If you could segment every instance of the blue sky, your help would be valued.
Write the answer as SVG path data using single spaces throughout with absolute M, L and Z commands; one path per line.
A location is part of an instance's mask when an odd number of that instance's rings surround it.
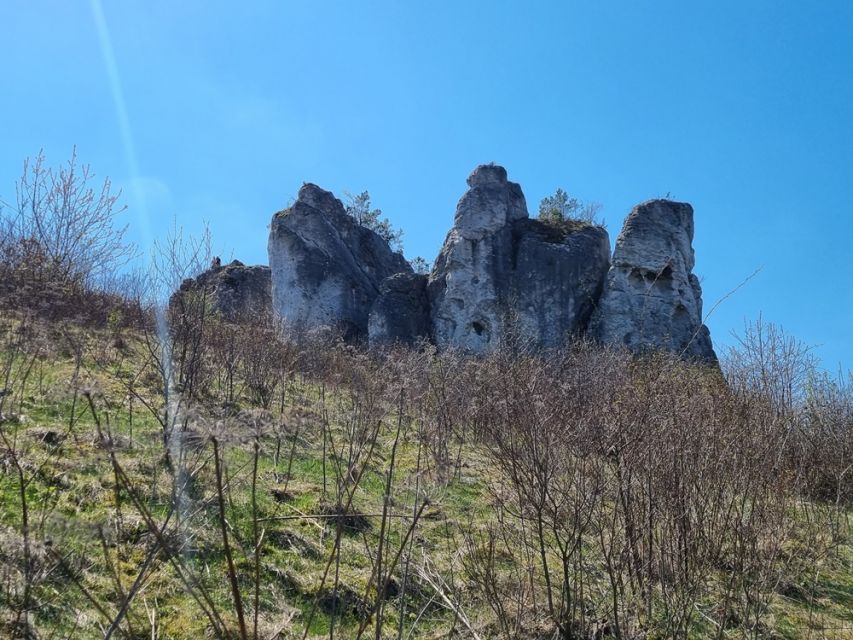
M 853 2 L 746 1 L 374 2 L 46 1 L 5 0 L 0 7 L 3 97 L 0 101 L 0 198 L 11 201 L 23 159 L 44 148 L 52 163 L 63 161 L 76 143 L 80 158 L 123 188 L 132 234 L 141 245 L 166 231 L 173 219 L 190 231 L 209 221 L 219 253 L 249 262 L 266 262 L 267 226 L 272 213 L 288 204 L 304 180 L 338 192 L 369 190 L 375 203 L 405 234 L 406 255 L 434 258 L 445 236 L 470 169 L 482 162 L 498 161 L 521 184 L 533 214 L 540 199 L 560 186 L 583 199 L 599 202 L 613 242 L 630 207 L 648 198 L 666 195 L 693 203 L 696 217 L 696 270 L 703 283 L 706 310 L 761 266 L 761 272 L 720 306 L 708 320 L 716 345 L 731 343 L 730 333 L 760 314 L 814 347 L 828 369 L 853 367 L 853 289 L 849 278 L 853 225 Z

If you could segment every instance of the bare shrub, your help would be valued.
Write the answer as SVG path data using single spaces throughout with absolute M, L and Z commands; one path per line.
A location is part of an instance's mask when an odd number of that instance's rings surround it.
M 124 295 L 126 286 L 116 278 L 137 255 L 135 247 L 125 239 L 127 227 L 116 224 L 126 207 L 119 205 L 120 193 L 114 192 L 108 177 L 98 186 L 89 166 L 79 164 L 75 148 L 65 166 L 48 167 L 43 152 L 25 161 L 22 175 L 16 186 L 16 198 L 14 204 L 0 203 L 0 302 L 5 308 L 23 310 L 54 320 L 74 319 L 79 322 L 101 326 L 118 319 L 125 324 L 134 324 L 140 321 L 138 307 L 128 303 Z
M 1 243 L 9 267 L 24 269 L 36 280 L 65 283 L 76 283 L 93 287 L 114 271 L 128 263 L 136 255 L 133 247 L 124 240 L 127 227 L 115 227 L 116 218 L 127 208 L 118 205 L 119 193 L 113 193 L 110 180 L 106 178 L 99 188 L 90 186 L 95 177 L 88 165 L 79 165 L 75 148 L 66 165 L 56 168 L 47 167 L 44 153 L 40 151 L 34 160 L 25 160 L 22 176 L 16 187 L 16 206 L 10 216 L 4 216 Z
M 201 631 L 213 637 L 255 638 L 278 629 L 307 638 L 320 626 L 330 638 L 453 636 L 519 638 L 768 637 L 782 597 L 796 597 L 809 606 L 820 598 L 821 570 L 843 566 L 849 536 L 851 391 L 848 379 L 823 376 L 811 366 L 808 351 L 768 333 L 727 359 L 722 370 L 690 364 L 668 354 L 633 355 L 577 340 L 562 349 L 536 352 L 509 332 L 499 352 L 477 357 L 427 347 L 370 352 L 327 335 L 295 343 L 268 326 L 224 323 L 204 300 L 173 303 L 171 330 L 130 332 L 125 347 L 91 346 L 70 332 L 62 351 L 72 371 L 66 431 L 29 428 L 16 417 L 30 405 L 55 336 L 20 322 L 7 324 L 1 363 L 6 392 L 0 395 L 0 483 L 7 510 L 0 561 L 0 607 L 17 634 L 48 624 L 41 610 L 73 602 L 60 582 L 91 603 L 101 635 L 139 637 L 161 632 L 145 593 L 179 588 Z M 65 488 L 52 471 L 71 442 L 92 448 L 84 481 L 74 489 L 82 509 L 101 518 L 70 548 L 55 532 L 52 506 Z M 108 382 L 84 385 L 93 357 Z

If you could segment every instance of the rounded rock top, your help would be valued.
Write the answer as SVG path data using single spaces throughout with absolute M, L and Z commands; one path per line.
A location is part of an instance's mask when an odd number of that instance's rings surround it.
M 467 179 L 467 184 L 472 187 L 489 184 L 503 184 L 507 182 L 507 172 L 505 168 L 499 165 L 493 164 L 484 164 L 476 167 Z
M 659 207 L 675 209 L 689 210 L 691 214 L 694 211 L 691 204 L 674 200 L 667 198 L 653 198 L 637 204 L 634 209 L 651 209 Z
M 325 190 L 313 183 L 304 183 L 299 190 L 297 201 L 303 203 L 320 210 L 325 210 L 331 208 L 337 208 L 336 205 L 342 206 L 337 198 L 330 192 Z

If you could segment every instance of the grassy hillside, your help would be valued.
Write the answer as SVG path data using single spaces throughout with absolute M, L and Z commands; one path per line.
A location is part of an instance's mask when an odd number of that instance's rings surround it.
M 516 348 L 483 360 L 426 351 L 369 354 L 330 341 L 299 346 L 281 342 L 265 328 L 228 326 L 209 316 L 174 318 L 169 338 L 149 327 L 120 328 L 120 321 L 98 329 L 6 313 L 2 320 L 0 439 L 0 637 L 45 638 L 451 638 L 853 638 L 853 549 L 850 521 L 850 388 L 812 380 L 796 393 L 779 368 L 762 380 L 747 352 L 727 377 L 662 356 L 642 360 L 581 344 L 565 352 L 534 356 Z

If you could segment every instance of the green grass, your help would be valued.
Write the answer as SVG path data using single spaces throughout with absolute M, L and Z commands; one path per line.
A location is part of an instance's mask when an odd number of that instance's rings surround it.
M 67 568 L 54 568 L 35 588 L 31 624 L 39 636 L 102 637 L 106 621 L 86 596 L 87 592 L 109 613 L 115 613 L 155 540 L 125 486 L 117 491 L 107 449 L 99 442 L 88 402 L 70 387 L 75 359 L 57 349 L 39 361 L 39 372 L 24 389 L 22 403 L 0 425 L 24 462 L 34 546 L 45 566 L 53 566 L 50 553 L 58 552 Z M 293 395 L 283 415 L 262 416 L 263 422 L 293 424 L 303 419 L 289 478 L 285 473 L 292 441 L 285 436 L 275 465 L 276 438 L 269 432 L 260 439 L 256 503 L 262 532 L 259 607 L 259 626 L 266 635 L 279 631 L 282 638 L 300 637 L 310 616 L 309 637 L 328 637 L 333 617 L 317 606 L 318 597 L 331 590 L 336 571 L 341 592 L 370 603 L 375 594 L 368 587 L 373 569 L 383 497 L 395 426 L 393 411 L 385 416 L 375 455 L 365 464 L 351 510 L 368 516 L 369 526 L 342 534 L 339 566 L 333 563 L 325 583 L 322 578 L 337 535 L 334 520 L 313 518 L 334 504 L 338 467 L 329 455 L 324 464 L 318 389 L 308 382 L 293 385 Z M 461 447 L 461 466 L 441 474 L 417 443 L 415 422 L 407 417 L 397 455 L 387 553 L 393 557 L 402 542 L 408 515 L 413 511 L 416 481 L 430 500 L 417 531 L 415 554 L 427 553 L 438 571 L 447 573 L 462 547 L 461 528 L 484 530 L 495 521 L 490 487 L 498 474 L 481 449 L 469 443 Z M 117 446 L 116 457 L 136 494 L 159 526 L 169 512 L 173 475 L 164 462 L 160 424 L 137 401 L 131 427 L 126 390 L 120 381 L 143 365 L 133 342 L 125 352 L 111 351 L 112 368 L 93 357 L 107 336 L 80 333 L 89 344 L 80 374 L 84 389 L 92 389 L 103 429 L 107 421 Z M 773 595 L 764 637 L 798 638 L 811 628 L 815 638 L 844 638 L 853 636 L 853 552 L 849 529 L 833 555 L 819 560 Z M 235 607 L 227 581 L 210 445 L 187 453 L 186 465 L 196 474 L 188 488 L 181 527 L 169 527 L 169 540 L 232 630 L 236 628 Z M 229 484 L 226 519 L 248 620 L 252 621 L 253 578 L 251 477 L 253 442 L 247 416 L 219 417 L 214 387 L 208 405 L 190 424 L 196 430 L 214 429 L 224 442 L 224 466 Z M 159 553 L 144 587 L 133 602 L 118 637 L 149 637 L 152 624 L 162 638 L 208 638 L 211 626 L 163 553 Z M 444 638 L 450 628 L 465 629 L 427 586 L 411 583 L 404 601 L 403 626 L 418 638 Z M 6 456 L 0 480 L 0 558 L 5 567 L 20 568 L 21 511 L 17 480 Z M 495 632 L 491 611 L 475 593 L 456 564 L 454 569 L 467 614 L 486 638 Z M 347 440 L 346 388 L 327 395 L 332 434 L 339 448 Z M 348 600 L 346 613 L 334 621 L 338 638 L 352 637 L 360 622 L 357 606 Z M 396 637 L 401 601 L 399 594 L 387 601 L 384 637 Z M 11 618 L 10 582 L 0 585 L 0 610 L 4 624 Z M 157 407 L 159 390 L 154 378 L 144 376 L 146 398 Z M 697 615 L 694 637 L 707 637 L 715 627 Z M 502 556 L 497 568 L 505 578 L 513 569 L 511 555 Z M 714 602 L 698 602 L 697 609 L 710 610 Z M 241 397 L 240 406 L 254 411 L 248 398 Z M 453 459 L 460 443 L 452 442 Z

